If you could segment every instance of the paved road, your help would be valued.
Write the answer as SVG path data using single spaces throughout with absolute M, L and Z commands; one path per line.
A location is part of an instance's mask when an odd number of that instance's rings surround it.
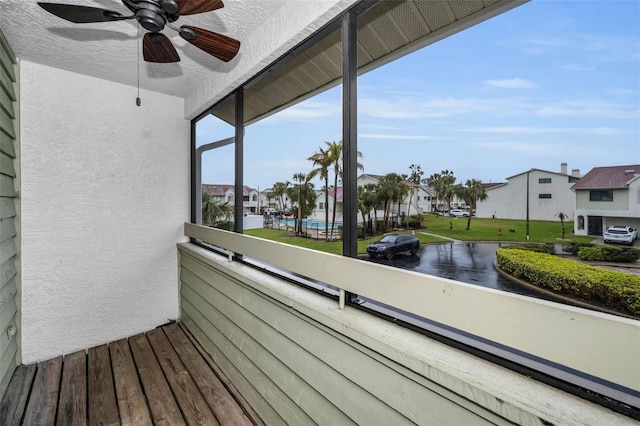
M 416 256 L 400 254 L 390 260 L 375 258 L 370 261 L 409 270 L 499 290 L 558 302 L 565 303 L 562 299 L 551 296 L 543 295 L 519 284 L 500 274 L 494 267 L 495 252 L 502 245 L 498 243 L 453 242 L 440 244 L 423 245 Z

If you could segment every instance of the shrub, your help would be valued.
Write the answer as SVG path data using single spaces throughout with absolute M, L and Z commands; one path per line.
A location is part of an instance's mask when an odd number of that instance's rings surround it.
M 593 246 L 591 247 L 583 247 L 579 248 L 577 255 L 580 259 L 584 260 L 593 261 L 604 261 L 606 256 L 605 251 L 600 247 Z
M 631 262 L 640 259 L 640 250 L 632 247 L 623 247 L 608 245 L 599 245 L 588 243 L 571 243 L 564 246 L 564 251 L 577 256 L 584 260 L 616 262 Z M 601 253 L 600 258 L 588 258 L 579 256 L 582 250 L 587 256 L 596 256 L 597 252 Z M 593 248 L 598 250 L 590 250 Z M 584 249 L 590 249 L 585 251 Z
M 551 254 L 555 254 L 555 249 L 554 244 L 546 243 L 542 244 L 536 243 L 523 243 L 517 244 L 510 245 L 504 248 L 509 248 L 525 250 L 530 251 Z
M 616 310 L 640 318 L 640 276 L 617 272 L 591 266 L 547 254 L 508 248 L 503 248 L 496 251 L 496 261 L 503 270 L 514 276 L 528 281 L 538 286 L 547 288 L 559 293 L 579 299 L 588 303 Z

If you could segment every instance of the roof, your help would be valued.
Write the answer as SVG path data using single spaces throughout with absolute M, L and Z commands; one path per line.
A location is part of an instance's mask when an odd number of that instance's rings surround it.
M 574 176 L 571 174 L 564 173 L 551 171 L 535 168 L 530 168 L 532 169 L 517 174 L 506 178 L 507 180 L 535 171 L 545 173 L 557 175 L 569 177 L 573 177 L 579 179 L 581 178 L 578 176 Z
M 572 189 L 607 189 L 624 188 L 628 187 L 629 183 L 640 176 L 640 164 L 634 165 L 615 166 L 605 167 L 597 167 L 588 172 L 582 179 L 572 186 Z
M 492 188 L 506 184 L 507 183 L 482 183 L 482 185 L 485 189 L 486 190 L 492 189 Z
M 203 184 L 202 186 L 208 190 L 213 196 L 222 196 L 229 191 L 234 191 L 235 186 L 227 184 Z M 243 195 L 247 196 L 251 194 L 251 192 L 255 191 L 254 189 L 249 187 L 245 185 L 243 188 Z

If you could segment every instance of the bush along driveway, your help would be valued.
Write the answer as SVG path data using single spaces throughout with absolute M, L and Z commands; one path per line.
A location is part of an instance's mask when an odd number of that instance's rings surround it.
M 510 248 L 503 248 L 496 251 L 496 262 L 501 269 L 515 277 L 566 296 L 591 304 L 616 311 L 640 319 L 640 276 L 605 269 L 592 266 L 579 262 L 561 258 L 549 254 Z

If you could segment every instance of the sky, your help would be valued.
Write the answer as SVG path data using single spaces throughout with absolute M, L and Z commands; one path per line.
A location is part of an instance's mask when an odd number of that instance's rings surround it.
M 582 176 L 595 167 L 640 164 L 640 0 L 634 0 L 534 0 L 528 3 L 365 74 L 358 78 L 358 147 L 365 173 L 381 175 L 392 172 L 409 175 L 411 163 L 420 165 L 425 177 L 446 170 L 453 171 L 460 184 L 473 178 L 485 182 L 505 182 L 507 178 L 533 168 L 559 172 L 561 163 L 567 162 L 569 171 L 579 169 Z M 329 141 L 341 140 L 341 87 L 336 87 L 247 127 L 245 137 L 244 184 L 263 190 L 278 181 L 291 181 L 294 173 L 308 173 L 314 167 L 306 159 Z M 233 183 L 233 146 L 206 152 L 203 158 L 203 183 Z M 198 123 L 198 145 L 234 135 L 231 127 L 208 119 Z M 320 189 L 322 182 L 315 180 L 316 188 Z

